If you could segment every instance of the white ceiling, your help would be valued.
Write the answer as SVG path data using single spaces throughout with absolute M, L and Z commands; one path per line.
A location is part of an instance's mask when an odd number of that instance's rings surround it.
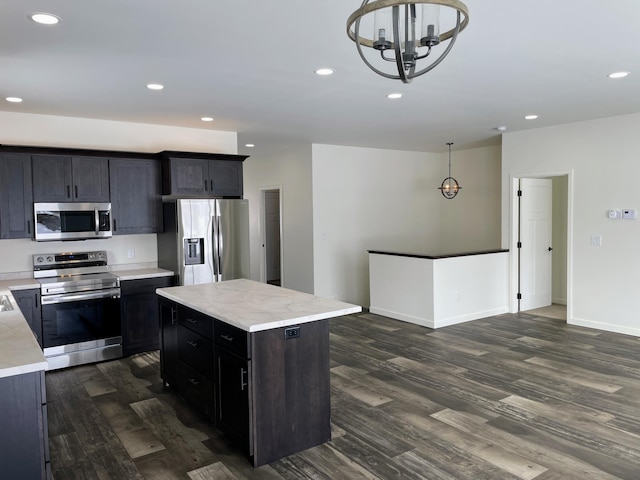
M 470 13 L 469 27 L 461 33 L 449 56 L 437 68 L 407 85 L 378 76 L 364 65 L 346 31 L 346 20 L 362 0 L 80 0 L 4 0 L 0 2 L 0 110 L 138 122 L 238 132 L 239 152 L 251 153 L 242 147 L 243 143 L 307 142 L 435 152 L 446 150 L 446 142 L 454 142 L 454 149 L 497 143 L 500 135 L 494 128 L 503 124 L 512 131 L 630 113 L 640 112 L 640 0 L 465 0 Z M 26 17 L 36 11 L 52 12 L 63 19 L 58 26 L 40 26 Z M 608 79 L 607 74 L 623 69 L 633 73 L 621 81 Z M 327 66 L 337 71 L 332 77 L 318 77 L 313 70 Z M 159 82 L 166 86 L 160 93 L 147 90 L 146 83 Z M 390 92 L 403 92 L 403 99 L 392 101 L 385 97 Z M 25 101 L 16 105 L 3 100 L 8 96 L 22 97 Z M 536 121 L 524 121 L 525 114 L 539 114 Z M 214 116 L 213 123 L 202 123 L 201 116 Z

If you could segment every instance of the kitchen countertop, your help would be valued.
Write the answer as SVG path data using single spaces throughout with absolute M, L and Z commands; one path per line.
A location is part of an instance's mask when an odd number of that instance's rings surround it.
M 157 278 L 162 277 L 169 276 L 173 276 L 174 272 L 165 269 L 159 268 L 137 268 L 139 269 L 116 270 L 111 270 L 111 273 L 118 276 L 121 281 L 141 279 Z
M 13 310 L 0 312 L 0 378 L 46 370 L 48 366 L 47 362 L 37 341 L 8 288 L 0 286 L 0 296 L 7 295 L 10 300 Z M 3 283 L 12 281 L 3 281 Z
M 489 254 L 508 252 L 508 249 L 492 249 L 472 251 L 462 252 L 435 252 L 429 253 L 407 252 L 403 252 L 384 250 L 373 250 L 368 250 L 369 254 L 378 254 L 400 256 L 429 259 L 438 259 L 458 257 L 467 256 Z
M 289 326 L 361 312 L 363 308 L 359 306 L 250 280 L 240 279 L 215 283 L 161 288 L 156 290 L 158 295 L 171 300 L 246 331 L 253 332 Z

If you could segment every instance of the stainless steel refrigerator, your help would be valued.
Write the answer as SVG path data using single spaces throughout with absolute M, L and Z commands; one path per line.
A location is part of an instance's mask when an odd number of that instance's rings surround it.
M 168 199 L 163 202 L 164 232 L 157 235 L 158 257 L 158 267 L 174 271 L 177 275 L 179 285 L 188 285 L 208 283 L 239 278 L 248 278 L 250 266 L 249 261 L 249 225 L 248 200 L 198 199 Z

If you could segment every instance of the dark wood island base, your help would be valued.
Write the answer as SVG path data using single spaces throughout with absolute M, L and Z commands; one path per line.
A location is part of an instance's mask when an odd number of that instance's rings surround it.
M 161 373 L 162 379 L 243 447 L 254 468 L 329 441 L 331 437 L 329 338 L 329 318 L 360 311 L 360 307 L 246 280 L 237 280 L 215 284 L 158 289 L 161 321 Z M 250 322 L 241 328 L 210 314 L 210 308 L 192 309 L 196 304 L 191 297 L 183 304 L 178 301 L 180 293 L 198 291 L 211 304 L 225 301 L 212 296 L 212 290 L 234 282 L 241 282 L 232 287 L 246 286 L 280 296 L 291 312 L 291 296 L 301 300 L 321 299 L 323 314 L 311 308 L 306 315 L 300 316 L 300 310 L 289 318 L 261 323 Z M 274 318 L 272 309 L 266 318 Z M 260 314 L 253 308 L 251 315 Z M 264 308 L 269 309 L 269 304 L 263 302 Z M 284 301 L 283 292 L 290 297 Z

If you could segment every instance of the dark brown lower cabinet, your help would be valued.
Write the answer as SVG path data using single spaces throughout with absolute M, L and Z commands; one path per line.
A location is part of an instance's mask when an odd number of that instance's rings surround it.
M 244 449 L 254 467 L 263 465 L 330 440 L 329 320 L 320 320 L 290 327 L 285 327 L 250 333 L 159 297 L 162 330 L 161 359 L 163 380 L 173 386 L 178 393 L 209 418 Z
M 42 332 L 41 305 L 40 301 L 41 297 L 40 288 L 32 288 L 34 289 L 16 290 L 12 291 L 13 296 L 27 322 L 34 334 L 41 348 L 42 348 Z
M 249 366 L 251 362 L 234 354 L 222 347 L 216 346 L 215 351 L 215 361 L 217 372 L 217 388 L 218 386 L 216 421 L 218 427 L 234 438 L 248 451 L 249 455 L 253 455 L 253 446 L 251 441 L 250 428 L 249 382 L 250 376 Z
M 47 424 L 47 413 L 44 371 L 30 373 L 0 378 L 0 447 L 0 476 L 7 479 L 18 480 L 51 479 Z
M 174 285 L 174 276 L 164 276 L 166 277 L 127 280 L 121 281 L 121 324 L 123 351 L 124 357 L 138 353 L 159 350 L 160 327 L 158 321 L 158 302 L 155 289 Z

